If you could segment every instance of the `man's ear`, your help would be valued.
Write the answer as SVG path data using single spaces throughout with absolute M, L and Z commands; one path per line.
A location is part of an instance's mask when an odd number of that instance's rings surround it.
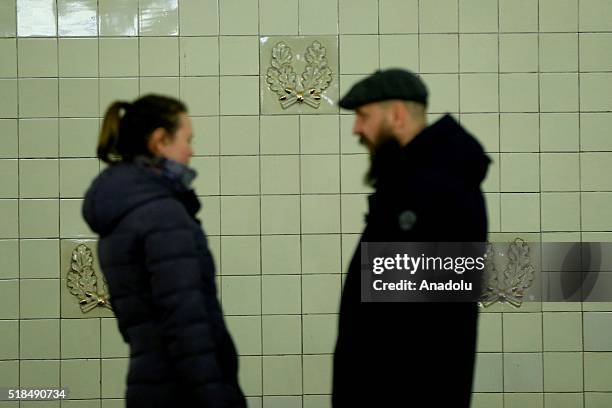
M 395 126 L 402 126 L 406 121 L 408 113 L 406 108 L 403 102 L 399 101 L 394 101 L 390 109 L 392 117 L 391 116 L 392 122 Z
M 159 156 L 165 144 L 166 144 L 165 131 L 163 128 L 156 128 L 151 134 L 148 140 L 147 146 L 149 151 L 155 156 Z

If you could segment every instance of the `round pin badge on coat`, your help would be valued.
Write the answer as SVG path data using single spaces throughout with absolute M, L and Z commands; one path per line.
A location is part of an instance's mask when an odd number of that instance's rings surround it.
M 400 229 L 404 231 L 408 231 L 409 230 L 413 227 L 417 220 L 417 216 L 414 212 L 410 210 L 407 210 L 399 214 L 398 219 Z

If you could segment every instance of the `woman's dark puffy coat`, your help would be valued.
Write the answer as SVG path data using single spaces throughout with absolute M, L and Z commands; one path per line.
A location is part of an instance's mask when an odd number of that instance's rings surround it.
M 127 407 L 242 407 L 246 405 L 237 380 L 237 354 L 225 324 L 216 291 L 214 263 L 207 245 L 207 239 L 195 216 L 199 208 L 199 202 L 193 191 L 143 165 L 134 163 L 120 163 L 105 169 L 94 181 L 86 195 L 83 210 L 84 217 L 92 230 L 99 234 L 98 255 L 102 271 L 108 283 L 112 304 L 123 338 L 130 346 L 130 360 L 126 401 Z

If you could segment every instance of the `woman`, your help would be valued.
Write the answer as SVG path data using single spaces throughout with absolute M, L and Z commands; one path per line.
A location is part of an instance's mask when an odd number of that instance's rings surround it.
M 185 104 L 174 99 L 149 94 L 132 103 L 116 102 L 109 107 L 104 118 L 97 149 L 98 157 L 109 165 L 93 182 L 85 197 L 83 215 L 92 230 L 99 234 L 98 254 L 101 267 L 108 283 L 112 303 L 123 338 L 130 346 L 130 361 L 126 399 L 126 407 L 245 407 L 246 403 L 237 381 L 237 354 L 225 324 L 216 294 L 214 263 L 207 245 L 207 239 L 195 216 L 201 205 L 190 185 L 196 173 L 187 166 L 193 152 L 191 146 L 192 128 Z

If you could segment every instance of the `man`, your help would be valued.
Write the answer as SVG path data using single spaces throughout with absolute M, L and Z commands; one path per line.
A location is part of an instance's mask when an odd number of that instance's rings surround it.
M 428 127 L 426 120 L 428 92 L 424 84 L 416 75 L 399 68 L 375 73 L 353 86 L 339 103 L 341 107 L 356 111 L 353 131 L 370 151 L 372 165 L 366 179 L 376 190 L 369 197 L 369 207 L 361 242 L 485 242 L 487 233 L 486 209 L 480 187 L 490 162 L 479 143 L 448 114 Z M 476 343 L 477 316 L 478 310 L 475 302 L 399 303 L 362 303 L 360 297 L 361 266 L 360 251 L 357 247 L 348 271 L 341 302 L 338 338 L 334 356 L 333 408 L 356 407 L 394 407 L 469 408 Z

